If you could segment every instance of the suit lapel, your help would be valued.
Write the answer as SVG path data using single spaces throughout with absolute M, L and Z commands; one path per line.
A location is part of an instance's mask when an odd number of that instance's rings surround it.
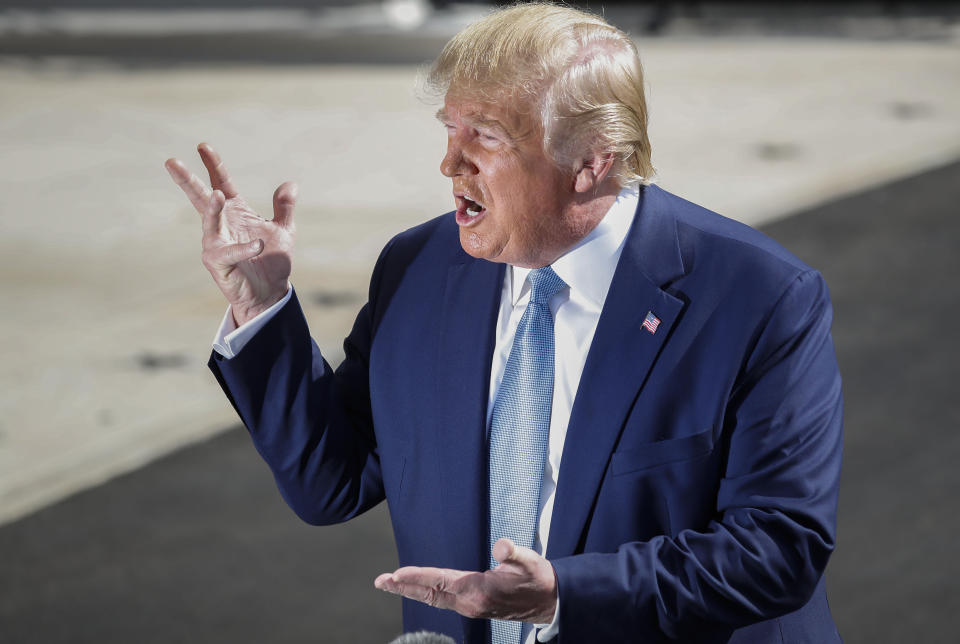
M 438 423 L 436 427 L 440 458 L 441 486 L 439 492 L 444 516 L 457 518 L 444 523 L 452 567 L 463 570 L 484 570 L 487 564 L 487 454 L 485 425 L 491 363 L 495 340 L 496 320 L 504 272 L 504 265 L 472 259 L 461 251 L 458 262 L 449 267 L 443 300 L 443 319 L 438 349 Z
M 586 361 L 572 410 L 563 451 L 548 544 L 548 557 L 560 557 L 576 553 L 612 451 L 633 405 L 684 306 L 682 301 L 665 292 L 661 287 L 684 273 L 674 219 L 664 192 L 650 185 L 641 192 L 641 201 L 608 293 Z M 643 324 L 648 311 L 661 321 L 652 334 Z

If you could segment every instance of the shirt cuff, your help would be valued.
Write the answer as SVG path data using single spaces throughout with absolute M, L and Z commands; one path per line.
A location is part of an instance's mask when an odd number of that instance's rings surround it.
M 534 626 L 538 629 L 536 637 L 537 642 L 544 643 L 549 641 L 558 636 L 559 632 L 559 617 L 560 607 L 559 596 L 557 599 L 555 611 L 553 619 L 549 625 L 537 624 Z
M 236 356 L 242 349 L 256 334 L 292 297 L 293 287 L 288 287 L 286 294 L 282 299 L 241 326 L 237 327 L 232 313 L 232 309 L 229 305 L 213 340 L 213 350 L 228 360 Z

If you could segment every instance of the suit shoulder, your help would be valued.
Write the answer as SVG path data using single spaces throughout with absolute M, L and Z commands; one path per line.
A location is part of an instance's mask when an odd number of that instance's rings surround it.
M 719 275 L 746 277 L 757 286 L 766 283 L 771 286 L 789 281 L 804 273 L 813 272 L 812 268 L 769 236 L 743 223 L 729 218 L 658 188 L 655 192 L 659 210 L 670 214 L 676 220 L 679 249 L 685 266 L 690 272 L 717 271 Z

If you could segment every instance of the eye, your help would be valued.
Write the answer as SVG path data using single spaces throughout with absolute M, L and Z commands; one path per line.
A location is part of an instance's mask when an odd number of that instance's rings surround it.
M 485 144 L 496 144 L 501 142 L 501 138 L 491 131 L 482 129 L 477 131 L 478 138 Z

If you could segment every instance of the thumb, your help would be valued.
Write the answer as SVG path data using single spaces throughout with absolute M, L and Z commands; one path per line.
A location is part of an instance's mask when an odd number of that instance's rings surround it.
M 492 553 L 494 558 L 501 564 L 513 561 L 518 563 L 522 558 L 522 554 L 520 551 L 525 550 L 517 546 L 508 538 L 500 538 L 494 545 Z

